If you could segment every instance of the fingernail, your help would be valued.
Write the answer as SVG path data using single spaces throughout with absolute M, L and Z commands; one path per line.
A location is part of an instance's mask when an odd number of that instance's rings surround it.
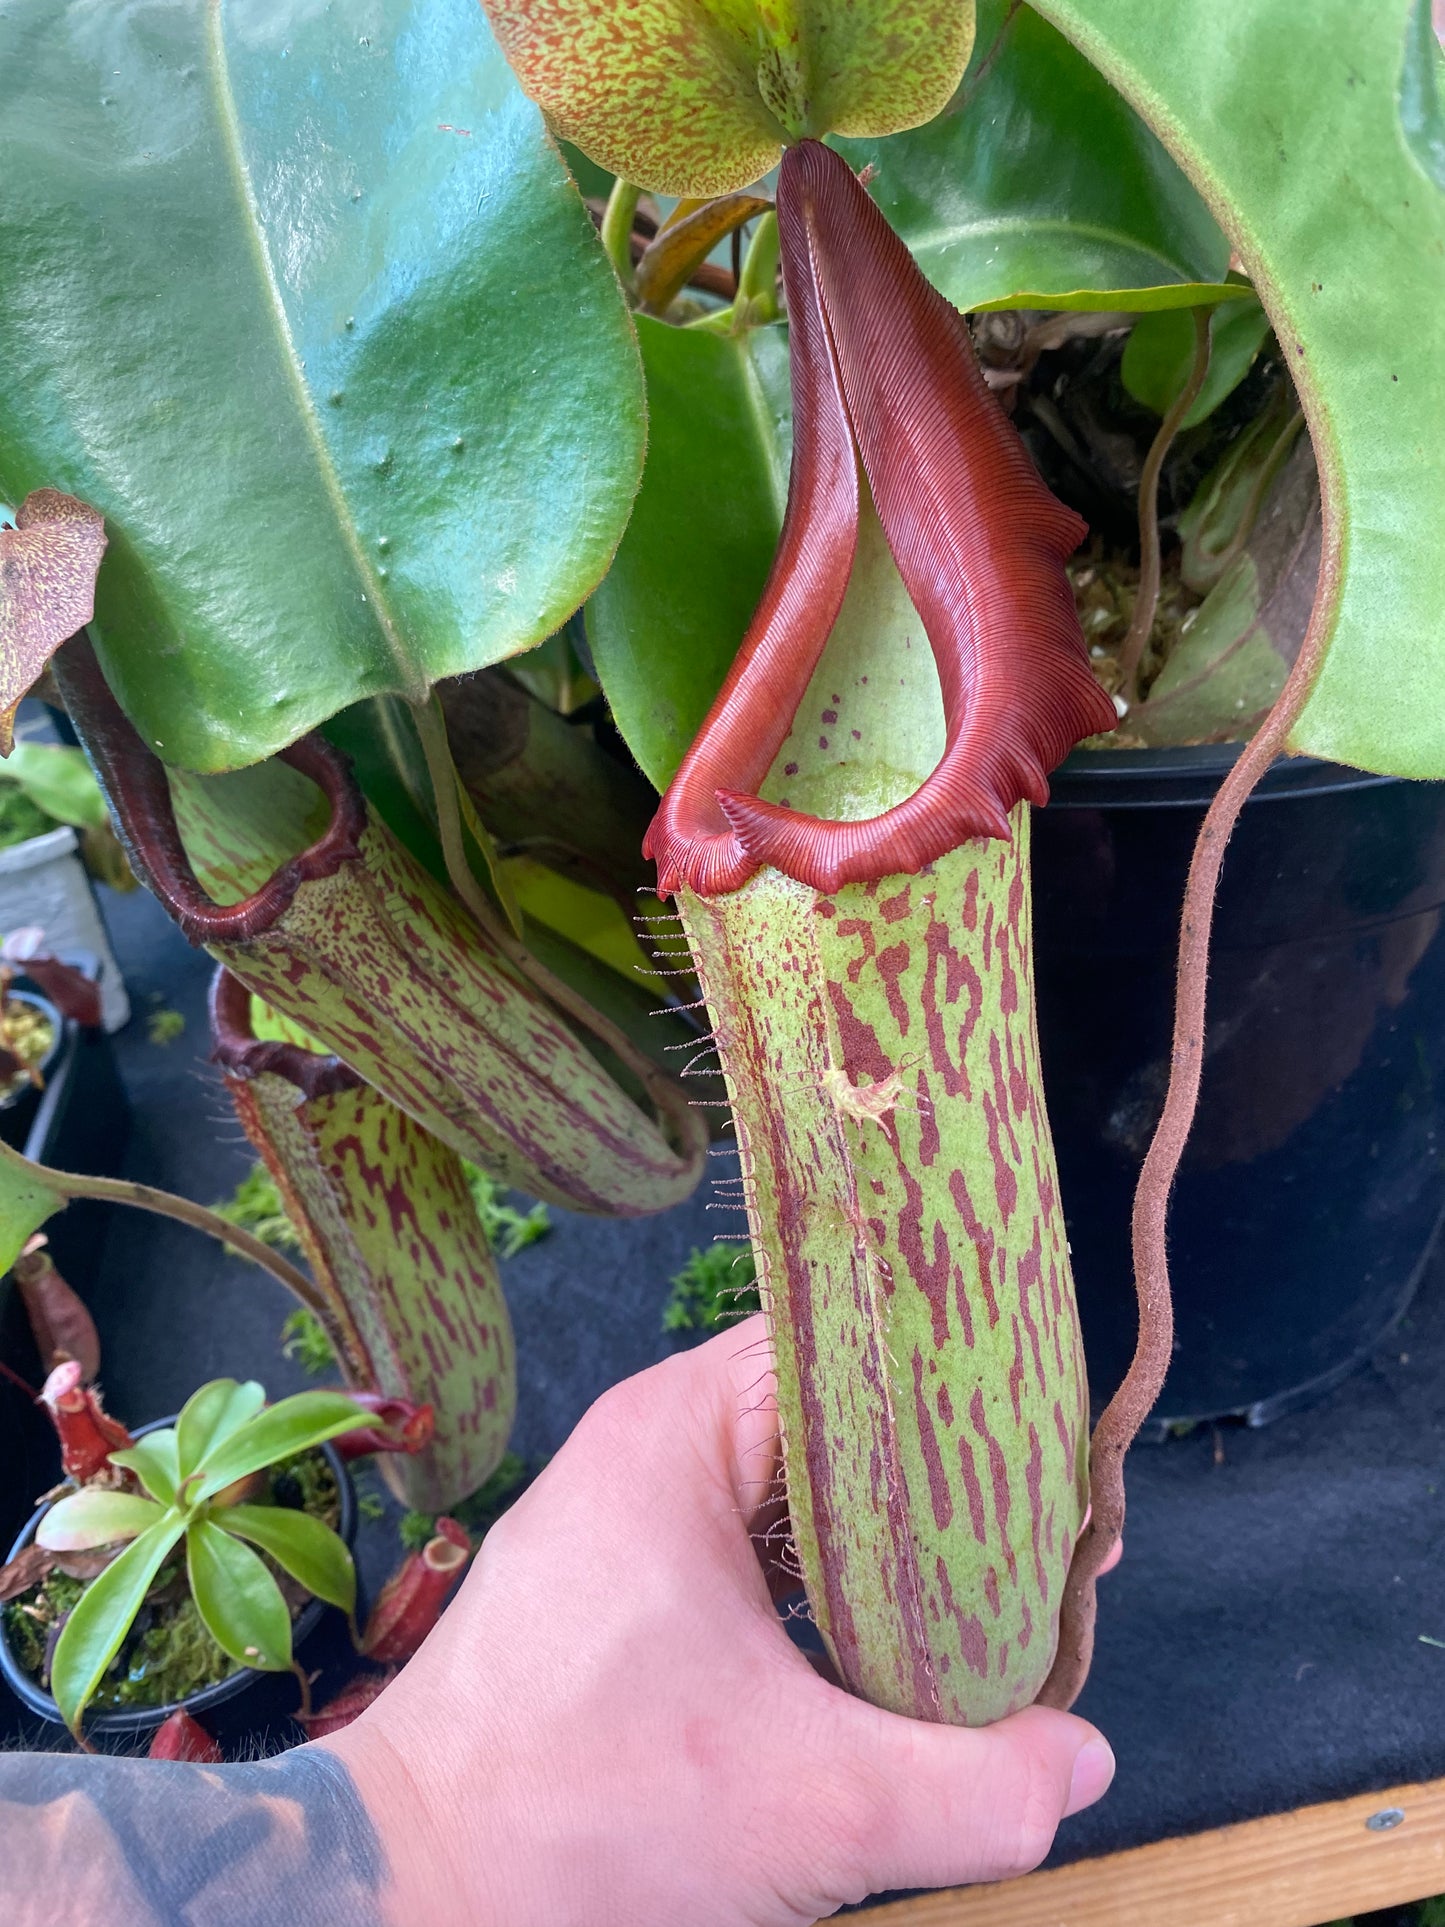
M 1064 1810 L 1065 1817 L 1074 1814 L 1098 1800 L 1108 1788 L 1115 1774 L 1115 1758 L 1107 1742 L 1101 1737 L 1095 1737 L 1087 1742 L 1079 1752 L 1074 1763 L 1067 1803 Z

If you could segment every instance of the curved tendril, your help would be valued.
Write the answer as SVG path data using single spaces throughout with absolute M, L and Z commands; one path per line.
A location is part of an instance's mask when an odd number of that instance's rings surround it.
M 1007 837 L 1009 812 L 1019 800 L 1046 801 L 1047 774 L 1079 739 L 1114 727 L 1115 708 L 1093 679 L 1064 564 L 1085 526 L 1046 489 L 1010 422 L 984 384 L 963 319 L 928 283 L 843 159 L 816 142 L 804 140 L 785 154 L 776 196 L 792 342 L 795 442 L 787 518 L 768 584 L 735 666 L 659 810 L 645 847 L 657 860 L 664 895 L 683 883 L 704 894 L 734 888 L 765 863 L 825 892 L 851 881 L 917 870 L 972 836 Z M 860 463 L 895 561 L 928 635 L 941 682 L 946 732 L 942 759 L 911 798 L 865 822 L 827 821 L 760 800 L 756 793 L 792 723 L 842 602 L 858 532 Z

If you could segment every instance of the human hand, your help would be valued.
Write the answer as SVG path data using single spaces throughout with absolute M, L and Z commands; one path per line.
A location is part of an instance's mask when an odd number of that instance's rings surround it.
M 758 1549 L 777 1457 L 761 1317 L 615 1387 L 595 1404 L 542 1476 L 490 1532 L 461 1591 L 417 1657 L 356 1724 L 321 1744 L 341 1755 L 376 1826 L 391 1869 L 390 1915 L 395 1921 L 550 1927 L 800 1927 L 874 1891 L 997 1879 L 1028 1870 L 1046 1854 L 1060 1818 L 1098 1799 L 1112 1779 L 1113 1757 L 1098 1732 L 1074 1716 L 1034 1707 L 984 1730 L 916 1723 L 860 1702 L 820 1676 L 784 1633 Z

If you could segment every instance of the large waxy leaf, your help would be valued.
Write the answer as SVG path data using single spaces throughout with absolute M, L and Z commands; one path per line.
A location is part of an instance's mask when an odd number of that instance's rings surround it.
M 1295 10 L 1234 0 L 1178 0 L 1162 33 L 1154 0 L 1040 0 L 1040 6 L 1148 117 L 1225 221 L 1275 326 L 1308 417 L 1320 469 L 1325 521 L 1317 621 L 1324 623 L 1326 656 L 1292 740 L 1293 747 L 1369 769 L 1420 777 L 1445 777 L 1445 553 L 1439 541 L 1439 449 L 1445 445 L 1445 191 L 1422 157 L 1423 99 L 1435 96 L 1441 63 L 1421 34 L 1422 0 L 1319 0 L 1304 23 Z
M 239 1663 L 264 1670 L 283 1670 L 292 1663 L 291 1618 L 276 1580 L 257 1553 L 206 1518 L 198 1518 L 187 1530 L 187 1562 L 190 1587 L 205 1626 L 220 1647 Z
M 1229 246 L 1204 201 L 1141 118 L 1064 38 L 1027 5 L 1014 9 L 1007 0 L 983 0 L 972 68 L 951 111 L 924 127 L 883 141 L 837 143 L 855 167 L 875 166 L 872 193 L 931 281 L 965 311 L 987 306 L 1147 310 L 1223 298 Z M 1145 32 L 1164 40 L 1157 18 Z
M 208 1454 L 199 1476 L 188 1490 L 188 1497 L 194 1505 L 220 1492 L 233 1483 L 280 1460 L 311 1449 L 367 1422 L 367 1413 L 346 1395 L 326 1390 L 298 1393 L 256 1414 L 230 1434 Z
M 70 1613 L 61 1632 L 51 1662 L 50 1690 L 67 1725 L 76 1732 L 83 1709 L 118 1650 L 156 1575 L 186 1528 L 181 1515 L 170 1515 L 142 1534 L 89 1584 Z
M 647 377 L 651 434 L 647 467 L 632 518 L 612 569 L 586 608 L 587 635 L 618 726 L 643 769 L 659 789 L 666 788 L 727 673 L 768 574 L 783 517 L 791 446 L 791 410 L 786 332 L 769 326 L 733 338 L 674 328 L 639 316 L 638 327 Z
M 343 1540 L 324 1521 L 304 1511 L 278 1506 L 244 1504 L 226 1508 L 216 1516 L 226 1532 L 252 1542 L 271 1557 L 310 1592 L 350 1613 L 355 1607 L 356 1579 L 354 1561 Z
M 80 0 L 17 0 L 0 11 L 0 499 L 46 484 L 65 488 L 104 512 L 112 545 L 97 590 L 97 639 L 108 674 L 143 734 L 173 762 L 207 771 L 257 760 L 358 698 L 389 690 L 420 696 L 431 682 L 527 648 L 552 631 L 600 577 L 626 519 L 644 438 L 636 353 L 615 279 L 541 117 L 513 82 L 475 0 L 375 0 L 363 12 L 286 0 L 263 7 L 143 0 L 116 10 Z
M 785 138 L 828 133 L 884 134 L 929 120 L 950 98 L 969 56 L 974 24 L 973 0 L 643 0 L 483 0 L 509 58 L 530 95 L 544 108 L 556 129 L 607 168 L 647 188 L 684 196 L 716 196 L 754 182 L 776 162 Z

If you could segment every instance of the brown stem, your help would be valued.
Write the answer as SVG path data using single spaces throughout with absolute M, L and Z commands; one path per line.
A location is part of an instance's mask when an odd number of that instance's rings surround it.
M 1249 795 L 1277 757 L 1302 710 L 1324 654 L 1335 597 L 1329 594 L 1332 546 L 1327 539 L 1320 586 L 1307 635 L 1280 696 L 1235 763 L 1207 811 L 1193 853 L 1183 901 L 1170 1076 L 1164 1107 L 1137 1184 L 1133 1218 L 1133 1258 L 1139 1307 L 1139 1337 L 1131 1368 L 1095 1427 L 1090 1450 L 1091 1517 L 1078 1542 L 1063 1596 L 1057 1657 L 1039 1702 L 1067 1709 L 1083 1687 L 1092 1655 L 1098 1573 L 1122 1533 L 1125 1514 L 1123 1461 L 1129 1447 L 1160 1393 L 1172 1354 L 1173 1318 L 1166 1239 L 1168 1201 L 1194 1118 L 1201 1079 L 1210 944 L 1217 887 L 1227 842 Z
M 1140 537 L 1140 575 L 1132 620 L 1119 653 L 1120 691 L 1130 708 L 1137 702 L 1139 671 L 1153 630 L 1161 582 L 1161 553 L 1158 520 L 1158 490 L 1163 464 L 1179 429 L 1202 388 L 1209 368 L 1211 308 L 1195 308 L 1191 312 L 1195 333 L 1194 353 L 1188 379 L 1165 415 L 1147 455 L 1140 478 L 1138 505 Z
M 176 1195 L 134 1181 L 62 1172 L 36 1163 L 0 1143 L 0 1160 L 34 1176 L 44 1189 L 71 1201 L 85 1199 L 126 1204 L 187 1224 L 232 1247 L 269 1272 L 301 1302 L 319 1316 L 326 1316 L 329 1308 L 311 1280 L 248 1231 L 220 1217 L 217 1213 Z

